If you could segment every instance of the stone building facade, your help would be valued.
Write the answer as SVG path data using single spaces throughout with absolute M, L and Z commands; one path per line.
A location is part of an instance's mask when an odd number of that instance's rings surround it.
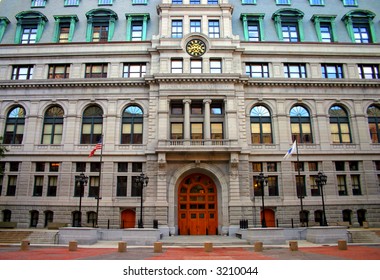
M 0 130 L 7 153 L 1 161 L 0 190 L 0 220 L 16 222 L 19 228 L 42 228 L 53 222 L 115 228 L 136 227 L 141 214 L 146 228 L 157 224 L 164 234 L 233 234 L 245 219 L 250 227 L 260 227 L 263 215 L 268 226 L 299 226 L 301 213 L 308 225 L 322 223 L 322 197 L 328 224 L 348 223 L 357 228 L 367 221 L 370 226 L 380 226 L 380 85 L 379 81 L 380 47 L 376 40 L 380 37 L 380 2 L 359 0 L 233 0 L 164 0 L 18 1 L 2 0 L 0 7 Z M 135 181 L 141 172 L 150 178 L 143 191 L 143 208 L 141 208 L 141 187 Z M 320 170 L 328 177 L 322 191 L 314 181 Z M 296 139 L 299 152 L 287 160 L 282 159 Z M 88 177 L 82 196 L 78 179 L 81 173 Z M 258 179 L 261 172 L 266 178 L 263 197 Z M 102 147 L 90 158 L 90 153 L 101 140 Z

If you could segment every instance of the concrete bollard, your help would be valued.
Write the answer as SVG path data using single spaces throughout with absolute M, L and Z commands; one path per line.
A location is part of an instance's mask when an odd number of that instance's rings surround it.
M 338 249 L 341 250 L 347 250 L 347 241 L 345 240 L 338 240 Z
M 209 242 L 205 242 L 204 244 L 204 248 L 205 252 L 212 252 L 213 250 L 213 243 Z
M 154 245 L 154 253 L 162 253 L 162 242 L 155 242 Z
M 77 245 L 78 245 L 77 241 L 70 241 L 69 244 L 69 251 L 76 251 L 77 249 Z
M 262 252 L 263 250 L 263 242 L 255 242 L 254 245 L 254 251 L 257 252 Z
M 296 241 L 289 241 L 289 245 L 290 251 L 298 251 L 298 242 Z
M 126 252 L 127 248 L 127 243 L 125 242 L 119 242 L 118 245 L 118 252 Z
M 23 251 L 28 251 L 29 249 L 30 241 L 28 240 L 23 240 L 22 242 L 21 240 L 21 244 L 20 249 Z

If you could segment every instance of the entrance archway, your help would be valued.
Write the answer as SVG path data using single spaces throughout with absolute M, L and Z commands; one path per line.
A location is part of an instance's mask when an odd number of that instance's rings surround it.
M 218 234 L 218 219 L 217 196 L 217 190 L 214 181 L 204 174 L 191 174 L 183 179 L 180 184 L 178 190 L 178 235 L 214 235 Z
M 131 209 L 128 209 L 121 212 L 121 223 L 120 228 L 134 228 L 135 226 L 136 219 L 136 215 L 135 211 Z

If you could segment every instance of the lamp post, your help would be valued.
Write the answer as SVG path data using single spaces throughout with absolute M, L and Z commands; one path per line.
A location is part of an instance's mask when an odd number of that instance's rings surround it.
M 323 186 L 326 184 L 327 180 L 327 176 L 323 173 L 320 171 L 315 179 L 315 181 L 318 187 L 321 190 L 322 202 L 323 211 L 322 216 L 322 226 L 328 226 L 325 212 L 324 195 L 323 190 Z
M 85 176 L 83 172 L 78 176 L 76 178 L 76 182 L 80 184 L 79 195 L 79 211 L 78 227 L 81 227 L 82 214 L 81 211 L 82 198 L 84 190 L 84 185 L 87 184 L 88 178 L 89 177 Z
M 261 222 L 262 228 L 268 227 L 266 226 L 265 213 L 264 196 L 264 182 L 266 186 L 268 182 L 268 178 L 266 175 L 265 177 L 263 173 L 260 173 L 256 178 L 257 182 L 259 182 L 261 187 L 262 203 L 262 217 Z
M 136 182 L 139 187 L 140 187 L 141 191 L 141 195 L 140 212 L 140 218 L 138 222 L 138 228 L 144 228 L 143 221 L 143 188 L 147 186 L 149 181 L 149 178 L 143 173 L 141 173 L 139 177 L 136 178 Z

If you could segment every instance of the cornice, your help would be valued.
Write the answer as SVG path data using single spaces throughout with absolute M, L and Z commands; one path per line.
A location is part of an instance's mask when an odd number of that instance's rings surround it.
M 337 88 L 379 88 L 380 84 L 379 80 L 347 79 L 336 80 L 330 79 L 303 79 L 269 78 L 255 79 L 240 75 L 220 74 L 200 76 L 199 75 L 193 76 L 190 74 L 161 74 L 163 75 L 147 76 L 143 79 L 86 79 L 54 80 L 22 80 L 0 81 L 0 89 L 35 88 L 78 88 L 83 87 L 87 88 L 96 87 L 108 87 L 112 88 L 119 87 L 142 87 L 155 84 L 166 83 L 171 84 L 186 83 L 190 84 L 192 83 L 201 84 L 212 83 L 239 84 L 251 87 L 312 87 L 316 88 L 320 87 Z

